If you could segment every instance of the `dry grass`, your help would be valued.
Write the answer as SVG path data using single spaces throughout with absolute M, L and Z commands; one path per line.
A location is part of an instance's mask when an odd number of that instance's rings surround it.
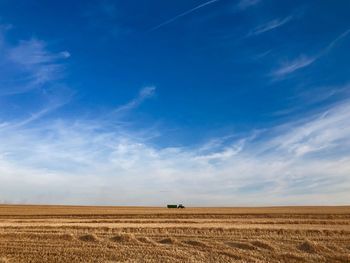
M 151 207 L 100 207 L 56 206 L 22 206 L 2 205 L 0 209 L 0 263 L 19 262 L 319 262 L 350 262 L 350 207 L 295 207 L 241 208 L 187 208 L 182 210 Z

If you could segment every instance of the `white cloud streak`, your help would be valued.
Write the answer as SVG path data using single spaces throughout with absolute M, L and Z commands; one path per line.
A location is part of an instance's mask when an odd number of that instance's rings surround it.
M 331 51 L 336 45 L 339 42 L 348 36 L 350 32 L 350 29 L 344 32 L 331 42 L 327 47 L 322 50 L 317 54 L 313 56 L 310 56 L 302 55 L 290 61 L 284 62 L 276 69 L 272 72 L 271 76 L 278 79 L 282 78 L 300 69 L 305 68 L 311 65 Z
M 257 27 L 251 32 L 247 35 L 250 36 L 256 36 L 264 33 L 278 28 L 284 25 L 293 19 L 293 16 L 289 16 L 282 19 L 275 19 Z
M 136 108 L 145 100 L 155 95 L 156 87 L 154 86 L 148 86 L 141 89 L 137 97 L 125 104 L 120 106 L 114 110 L 114 114 L 118 114 L 125 113 L 131 110 Z
M 146 32 L 151 32 L 159 29 L 177 20 L 198 10 L 202 8 L 220 1 L 221 0 L 212 0 L 205 2 L 195 7 L 181 13 L 153 27 Z
M 0 124 L 0 130 L 3 129 L 15 129 L 23 127 L 42 118 L 47 115 L 59 108 L 68 103 L 71 98 L 71 95 L 69 95 L 64 98 L 59 98 L 54 101 L 50 101 L 47 106 L 46 106 L 39 110 L 35 112 L 30 114 L 30 116 L 20 121 L 13 123 L 13 125 L 10 125 L 10 123 L 6 123 L 2 128 Z
M 294 72 L 299 69 L 304 68 L 310 65 L 316 61 L 317 57 L 313 57 L 301 56 L 291 61 L 282 63 L 280 67 L 273 72 L 273 76 L 276 77 L 281 77 L 289 74 Z
M 336 44 L 348 36 L 350 32 L 350 29 L 349 29 L 347 30 L 341 34 L 335 39 L 322 51 L 322 53 L 321 51 L 319 56 L 325 55 L 325 54 L 329 52 L 334 48 Z

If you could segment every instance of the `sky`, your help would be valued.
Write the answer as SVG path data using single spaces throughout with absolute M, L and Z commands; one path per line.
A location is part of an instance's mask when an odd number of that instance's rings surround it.
M 0 203 L 24 204 L 138 205 L 163 206 L 169 203 L 182 203 L 188 206 L 260 206 L 283 205 L 347 205 L 350 199 L 350 34 L 350 1 L 306 0 L 172 0 L 123 1 L 119 0 L 56 1 L 38 0 L 19 1 L 0 0 Z

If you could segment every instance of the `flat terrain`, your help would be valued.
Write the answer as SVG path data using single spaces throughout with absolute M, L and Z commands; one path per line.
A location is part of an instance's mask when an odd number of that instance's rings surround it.
M 262 208 L 197 208 L 175 209 L 144 207 L 89 207 L 67 206 L 23 206 L 1 205 L 0 210 L 0 262 L 350 262 L 350 207 L 284 207 Z

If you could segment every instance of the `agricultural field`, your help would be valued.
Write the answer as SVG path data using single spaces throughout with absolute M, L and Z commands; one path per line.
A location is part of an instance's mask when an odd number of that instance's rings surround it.
M 350 207 L 282 207 L 260 208 L 196 208 L 174 209 L 151 207 L 100 207 L 56 206 L 25 206 L 3 205 L 0 208 L 0 262 L 146 262 L 350 262 Z

